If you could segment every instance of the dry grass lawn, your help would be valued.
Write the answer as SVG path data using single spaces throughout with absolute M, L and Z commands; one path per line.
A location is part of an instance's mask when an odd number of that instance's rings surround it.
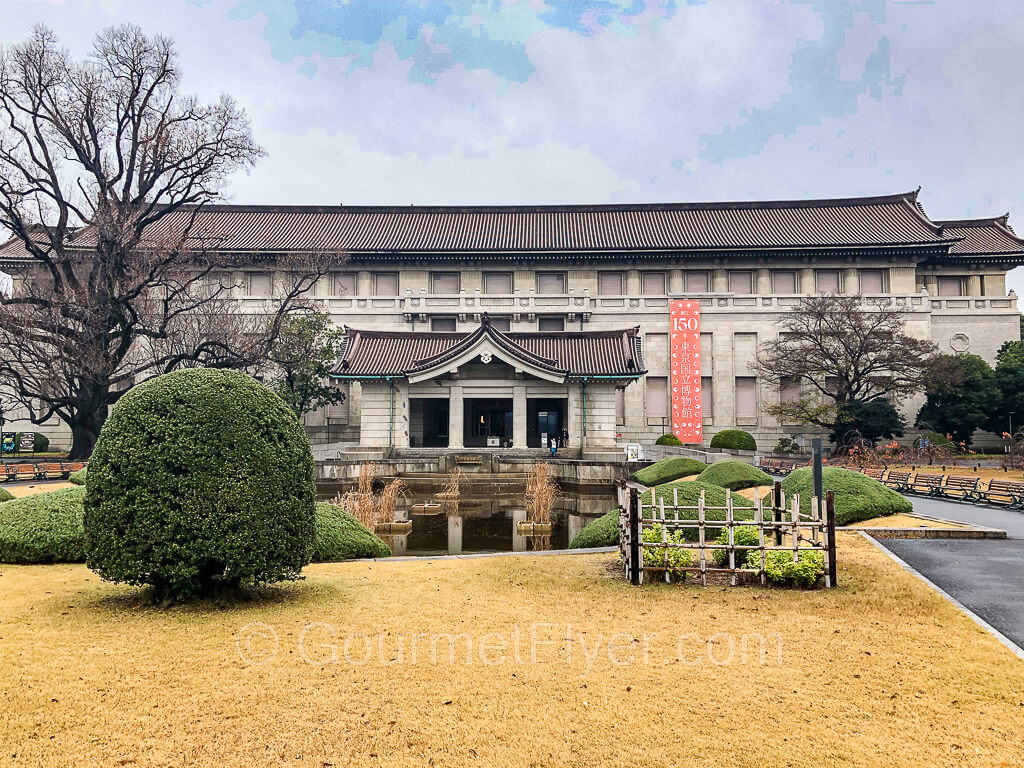
M 72 483 L 57 481 L 34 484 L 15 484 L 2 486 L 15 497 L 18 498 L 70 488 L 79 487 Z
M 816 766 L 1016 766 L 1024 764 L 1024 664 L 941 598 L 854 534 L 841 535 L 841 589 L 814 592 L 660 585 L 633 589 L 619 578 L 614 554 L 335 564 L 310 566 L 305 582 L 269 591 L 259 600 L 234 606 L 148 607 L 137 590 L 102 583 L 82 566 L 0 567 L 0 765 L 23 766 L 431 766 Z M 469 633 L 478 649 L 489 632 L 511 637 L 521 631 L 521 663 L 506 651 L 504 664 L 466 663 L 461 644 L 456 663 L 449 663 L 445 643 L 433 665 L 424 646 L 417 663 L 395 663 L 399 638 L 419 633 Z M 780 636 L 781 659 L 772 640 L 764 665 L 755 653 L 719 667 L 708 661 L 695 637 L 714 639 L 714 658 L 728 660 L 728 637 L 722 634 Z M 243 664 L 235 644 L 241 629 L 252 622 L 266 622 L 278 635 L 279 651 L 263 666 Z M 366 647 L 357 639 L 344 660 L 345 633 L 372 637 L 375 648 L 368 663 L 358 663 Z M 544 644 L 530 664 L 530 623 L 549 622 L 535 631 Z M 328 661 L 330 643 L 338 645 L 339 663 L 304 663 L 300 646 L 314 662 Z M 590 652 L 603 640 L 588 674 L 582 639 Z M 314 627 L 301 647 L 302 628 L 312 621 L 329 625 Z M 605 652 L 614 633 L 619 662 Z M 675 639 L 690 632 L 679 659 Z M 254 653 L 269 651 L 270 643 L 253 642 Z M 642 664 L 641 644 L 646 632 L 648 660 Z

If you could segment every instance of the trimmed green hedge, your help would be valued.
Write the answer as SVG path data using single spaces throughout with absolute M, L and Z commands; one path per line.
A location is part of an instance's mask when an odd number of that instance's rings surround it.
M 84 489 L 74 488 L 29 496 L 0 504 L 0 563 L 29 564 L 85 561 L 83 514 Z
M 0 502 L 4 502 L 9 501 L 15 498 L 12 494 L 4 488 L 0 487 Z
M 730 429 L 717 432 L 712 438 L 710 445 L 713 448 L 755 451 L 757 450 L 756 442 L 751 434 L 743 430 L 735 429 Z
M 605 547 L 619 544 L 619 510 L 615 509 L 596 519 L 579 531 L 569 544 L 569 549 Z
M 90 460 L 85 502 L 85 524 L 88 565 L 106 580 L 153 587 L 157 600 L 219 595 L 239 587 L 298 578 L 302 568 L 309 563 L 315 536 L 315 494 L 313 457 L 307 437 L 294 412 L 275 394 L 245 374 L 227 370 L 183 369 L 143 382 L 122 396 L 105 423 Z
M 649 489 L 642 494 L 641 499 L 644 505 L 658 504 L 664 497 L 666 508 L 666 516 L 671 518 L 668 510 L 674 499 L 673 490 L 678 492 L 678 501 L 681 506 L 694 508 L 679 511 L 674 519 L 697 520 L 697 506 L 701 490 L 705 491 L 705 507 L 725 507 L 727 492 L 724 488 L 697 480 L 671 482 Z M 754 502 L 733 493 L 734 520 L 746 521 L 754 519 Z M 705 519 L 710 521 L 725 520 L 725 509 L 706 509 Z M 695 541 L 699 538 L 698 529 L 694 528 L 680 529 L 687 540 Z M 705 532 L 706 541 L 714 539 L 722 529 L 710 526 Z
M 362 558 L 383 558 L 391 555 L 390 547 L 381 540 L 340 507 L 327 503 L 316 503 L 316 533 L 312 553 L 312 562 L 334 562 Z
M 684 581 L 687 573 L 684 569 L 693 565 L 692 553 L 687 549 L 671 547 L 667 548 L 645 547 L 643 549 L 643 567 L 668 567 L 671 577 L 678 581 Z M 641 535 L 642 541 L 647 544 L 663 543 L 665 538 L 663 526 L 658 523 L 644 529 Z M 668 534 L 667 538 L 669 543 L 682 543 L 686 540 L 682 535 L 683 531 L 676 529 Z M 659 572 L 651 572 L 645 575 L 645 579 L 655 583 L 663 578 L 664 571 Z
M 765 573 L 768 580 L 773 583 L 804 588 L 809 588 L 815 585 L 819 577 L 824 574 L 824 556 L 822 552 L 811 550 L 803 550 L 799 552 L 797 561 L 793 561 L 792 551 L 772 550 L 765 553 Z
M 748 546 L 760 546 L 760 537 L 758 527 L 754 526 L 740 526 L 734 528 L 733 545 Z M 752 553 L 758 562 L 751 567 L 760 567 L 760 561 L 759 550 L 735 550 L 734 564 L 738 568 L 745 567 Z M 720 567 L 728 567 L 728 549 L 714 549 L 712 556 L 714 563 Z M 722 529 L 716 540 L 716 544 L 728 544 L 728 529 Z M 770 535 L 766 535 L 766 541 L 772 541 Z
M 40 453 L 48 451 L 50 446 L 50 442 L 46 435 L 35 431 L 32 453 Z M 16 433 L 16 449 L 19 453 L 20 450 L 22 435 L 27 433 Z
M 704 463 L 690 457 L 668 457 L 635 472 L 630 475 L 631 480 L 648 487 L 658 485 L 685 477 L 701 474 L 708 466 Z
M 773 481 L 771 477 L 759 469 L 744 462 L 732 460 L 723 460 L 714 463 L 701 473 L 697 479 L 701 481 L 733 490 L 738 490 L 760 486 L 771 485 Z
M 69 479 L 70 482 L 81 486 L 85 486 L 87 481 L 87 466 L 70 474 Z
M 876 517 L 913 512 L 911 501 L 879 482 L 860 473 L 836 467 L 823 467 L 823 489 L 835 491 L 836 525 L 845 525 Z M 809 515 L 813 486 L 812 467 L 805 467 L 793 471 L 781 484 L 788 497 L 796 492 L 801 494 L 801 510 Z
M 671 433 L 666 433 L 659 437 L 655 442 L 656 445 L 665 446 L 683 446 L 684 444 L 678 437 Z

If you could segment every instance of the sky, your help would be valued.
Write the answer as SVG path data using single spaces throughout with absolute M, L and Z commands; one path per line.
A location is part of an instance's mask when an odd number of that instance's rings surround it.
M 1024 102 L 1017 97 L 1024 66 L 1024 3 L 1016 0 L 510 0 L 488 2 L 379 0 L 0 0 L 0 45 L 20 41 L 37 21 L 49 25 L 75 55 L 84 56 L 97 30 L 126 21 L 174 39 L 180 57 L 184 89 L 208 100 L 229 92 L 249 112 L 255 138 L 269 153 L 253 171 L 235 178 L 225 193 L 231 202 L 294 204 L 516 204 L 703 201 L 852 196 L 904 192 L 921 186 L 921 202 L 933 219 L 993 216 L 1008 212 L 1024 233 L 1024 152 L 1020 152 Z M 1024 294 L 1024 268 L 1009 279 Z

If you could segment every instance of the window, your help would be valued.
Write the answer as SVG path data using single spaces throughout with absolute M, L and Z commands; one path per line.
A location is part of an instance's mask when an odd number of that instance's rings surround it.
M 860 270 L 860 294 L 886 293 L 885 278 L 885 274 L 883 270 Z
M 374 296 L 399 296 L 399 280 L 398 273 L 388 272 L 380 272 L 374 274 Z
M 710 274 L 706 271 L 686 271 L 684 278 L 684 287 L 686 292 L 708 292 L 710 289 Z
M 702 417 L 706 420 L 712 420 L 714 411 L 713 404 L 713 377 L 707 376 L 701 378 L 701 393 Z
M 622 388 L 615 388 L 615 401 L 616 425 L 625 425 L 625 390 Z
M 836 294 L 840 293 L 840 274 L 838 270 L 818 270 L 815 274 L 815 289 L 817 294 Z
M 790 270 L 776 271 L 772 273 L 772 292 L 775 294 L 795 294 L 799 293 L 797 286 L 797 272 Z
M 430 323 L 430 330 L 436 332 L 456 332 L 456 318 L 452 317 L 432 317 Z
M 333 288 L 333 295 L 338 296 L 354 296 L 356 293 L 356 273 L 339 273 L 334 275 Z
M 753 294 L 753 273 L 748 271 L 731 271 L 729 274 L 729 286 L 731 292 L 741 294 Z
M 667 377 L 658 377 L 646 376 L 646 411 L 648 425 L 668 425 Z
M 598 272 L 598 291 L 599 295 L 623 295 L 623 272 Z
M 486 294 L 511 294 L 513 291 L 513 272 L 485 272 L 483 275 L 483 292 Z
M 537 272 L 537 294 L 560 294 L 565 293 L 566 278 L 565 273 L 555 272 Z
M 565 321 L 563 317 L 559 316 L 551 316 L 547 317 L 540 317 L 538 323 L 538 330 L 542 332 L 555 332 L 564 331 Z
M 248 274 L 248 293 L 250 296 L 263 297 L 268 297 L 272 295 L 272 277 L 270 273 L 262 272 L 252 272 Z
M 798 402 L 801 396 L 801 386 L 799 378 L 788 378 L 782 382 L 780 389 L 780 402 L 787 404 Z
M 736 412 L 736 419 L 741 419 L 752 420 L 757 418 L 756 377 L 736 377 L 735 382 Z
M 458 294 L 460 290 L 460 274 L 457 272 L 431 272 L 430 277 L 431 294 Z
M 497 330 L 503 332 L 509 332 L 511 329 L 511 318 L 507 317 L 494 317 L 490 319 L 490 324 Z
M 963 287 L 963 281 L 961 277 L 938 277 L 938 296 L 961 296 L 964 294 Z
M 832 395 L 836 395 L 838 393 L 840 382 L 839 377 L 833 376 L 826 376 L 824 380 L 825 391 Z
M 642 273 L 642 293 L 645 295 L 664 295 L 666 292 L 666 276 L 665 272 L 657 271 L 646 271 Z

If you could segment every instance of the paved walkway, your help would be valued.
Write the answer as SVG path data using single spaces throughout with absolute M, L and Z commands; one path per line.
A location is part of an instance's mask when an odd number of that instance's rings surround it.
M 926 539 L 879 539 L 880 543 L 973 611 L 1024 649 L 1024 512 L 910 496 L 915 512 L 961 522 L 999 528 L 1007 531 L 1008 539 L 950 540 Z

